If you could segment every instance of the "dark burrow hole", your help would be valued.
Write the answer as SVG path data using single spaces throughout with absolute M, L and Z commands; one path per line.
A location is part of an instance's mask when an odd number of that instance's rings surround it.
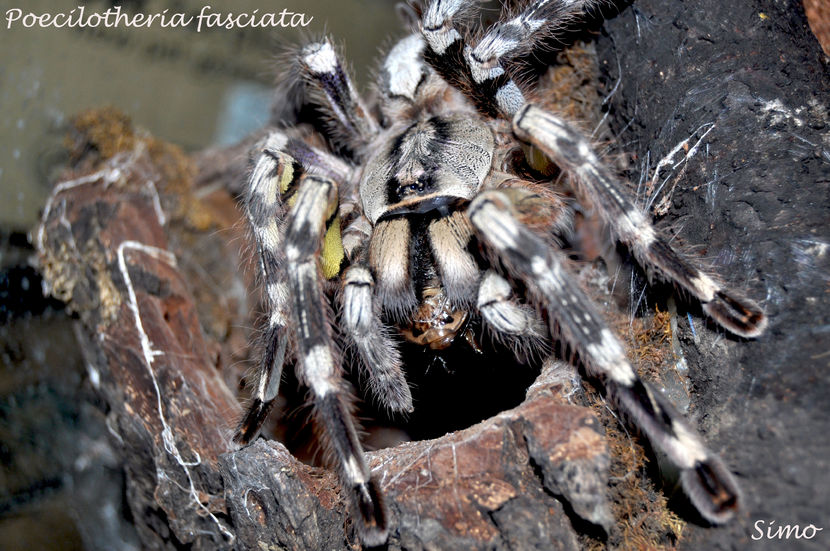
M 388 413 L 368 392 L 358 373 L 350 373 L 349 382 L 355 395 L 356 416 L 363 432 L 361 439 L 368 450 L 394 446 L 402 442 L 438 438 L 450 432 L 464 429 L 522 403 L 528 388 L 539 374 L 540 359 L 524 363 L 518 361 L 511 350 L 487 340 L 480 342 L 479 352 L 461 337 L 446 349 L 437 352 L 418 345 L 405 343 L 400 347 L 405 363 L 405 372 L 413 396 L 414 412 L 405 415 Z M 285 367 L 277 409 L 269 417 L 270 430 L 301 460 L 317 465 L 328 465 L 323 460 L 319 440 L 312 422 L 312 410 L 307 389 L 298 382 L 292 365 Z

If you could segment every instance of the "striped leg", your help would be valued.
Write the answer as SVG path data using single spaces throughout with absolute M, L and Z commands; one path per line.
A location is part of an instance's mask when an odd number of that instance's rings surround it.
M 479 73 L 486 77 L 485 72 L 498 66 L 502 59 L 529 55 L 542 39 L 549 36 L 561 28 L 564 23 L 568 23 L 580 16 L 588 8 L 599 3 L 595 0 L 537 0 L 531 2 L 518 14 L 495 24 L 480 38 L 475 46 L 471 48 L 469 57 L 473 73 Z M 486 78 L 480 78 L 479 82 Z
M 287 154 L 301 165 L 306 172 L 313 172 L 320 175 L 338 182 L 348 181 L 352 173 L 352 167 L 338 157 L 328 152 L 312 146 L 300 139 L 277 132 L 272 132 L 273 141 L 281 146 L 279 149 Z
M 767 319 L 757 304 L 724 287 L 697 267 L 694 261 L 672 248 L 656 230 L 643 212 L 635 206 L 625 189 L 601 162 L 593 151 L 588 140 L 570 124 L 550 112 L 529 104 L 521 109 L 512 121 L 516 136 L 538 148 L 561 167 L 575 175 L 577 191 L 589 199 L 620 240 L 628 246 L 636 257 L 645 267 L 653 269 L 664 279 L 674 282 L 699 300 L 705 311 L 723 327 L 740 336 L 753 337 L 760 335 L 766 327 Z
M 389 410 L 399 412 L 413 412 L 411 393 L 403 372 L 403 364 L 397 346 L 388 333 L 387 327 L 381 322 L 373 297 L 374 280 L 366 266 L 351 266 L 344 275 L 344 288 L 342 297 L 343 325 L 347 336 L 357 349 L 373 395 Z
M 508 117 L 513 115 L 525 102 L 522 92 L 513 80 L 506 73 L 503 60 L 529 54 L 542 38 L 549 36 L 564 23 L 582 14 L 585 8 L 595 3 L 593 0 L 537 0 L 529 4 L 520 14 L 492 26 L 475 46 L 467 46 L 464 51 L 464 58 L 473 80 L 479 88 L 492 90 L 495 94 L 495 99 L 501 114 Z
M 422 37 L 418 34 L 412 34 L 398 42 L 388 53 L 381 68 L 380 77 L 380 90 L 383 100 L 381 104 L 386 119 L 395 120 L 407 120 L 419 94 L 419 89 L 430 76 L 431 70 L 423 61 L 422 54 L 425 46 Z
M 507 280 L 492 270 L 487 270 L 482 278 L 478 292 L 477 307 L 482 316 L 487 328 L 493 332 L 495 338 L 508 344 L 519 358 L 526 358 L 534 353 L 544 350 L 545 346 L 544 342 L 546 335 L 543 323 L 535 310 L 529 305 L 520 303 L 516 300 L 510 284 Z
M 307 45 L 300 52 L 299 61 L 305 79 L 321 98 L 321 106 L 326 108 L 332 119 L 332 133 L 334 138 L 344 138 L 344 145 L 353 150 L 368 143 L 379 131 L 378 124 L 369 112 L 358 94 L 349 76 L 329 40 Z
M 559 337 L 579 356 L 589 373 L 602 380 L 609 395 L 645 434 L 653 445 L 664 453 L 679 468 L 681 482 L 688 496 L 704 518 L 714 523 L 727 522 L 739 507 L 739 492 L 736 482 L 718 457 L 707 449 L 698 435 L 666 400 L 640 379 L 625 357 L 622 346 L 601 318 L 588 298 L 575 282 L 575 278 L 566 272 L 555 251 L 518 221 L 508 196 L 498 191 L 489 191 L 478 196 L 469 207 L 470 218 L 482 242 L 515 274 L 522 279 L 543 303 L 551 317 L 551 324 L 557 324 Z
M 486 81 L 480 85 L 476 83 L 469 66 L 464 62 L 464 52 L 467 47 L 463 35 L 456 27 L 464 24 L 476 3 L 459 0 L 432 0 L 421 17 L 421 31 L 427 46 L 424 52 L 424 59 L 443 79 L 470 99 L 480 113 L 492 117 L 500 116 L 502 110 L 496 98 L 500 89 L 505 86 L 518 90 L 507 75 L 503 73 L 497 78 Z
M 282 152 L 285 142 L 283 134 L 270 134 L 256 159 L 249 179 L 245 205 L 259 258 L 260 274 L 266 290 L 268 314 L 267 325 L 260 338 L 259 350 L 258 381 L 253 400 L 234 437 L 234 442 L 246 444 L 256 437 L 268 413 L 277 394 L 286 353 L 287 337 L 286 331 L 288 298 L 283 267 L 284 261 L 282 246 L 284 231 L 282 223 L 286 213 L 279 193 L 292 185 L 298 176 L 298 167 L 294 161 Z
M 596 2 L 592 0 L 537 0 L 530 3 L 521 13 L 507 20 L 493 25 L 474 46 L 467 45 L 462 35 L 453 26 L 453 20 L 463 16 L 464 1 L 433 0 L 422 17 L 422 31 L 428 46 L 425 58 L 448 82 L 468 96 L 482 114 L 494 117 L 499 116 L 511 117 L 526 101 L 518 86 L 507 73 L 503 61 L 530 53 L 540 39 L 550 35 L 564 22 L 574 18 Z
M 410 262 L 410 243 L 412 236 L 409 221 L 403 218 L 395 218 L 378 222 L 373 231 L 368 251 L 369 265 L 375 275 L 375 291 L 378 302 L 383 305 L 395 321 L 405 321 L 417 306 Z
M 348 395 L 341 387 L 342 378 L 331 329 L 328 302 L 323 291 L 320 264 L 321 244 L 328 220 L 336 214 L 337 202 L 337 187 L 332 181 L 312 175 L 304 175 L 301 180 L 286 228 L 286 254 L 289 294 L 292 307 L 298 366 L 298 378 L 309 387 L 315 409 L 315 416 L 325 435 L 338 463 L 342 486 L 349 493 L 353 518 L 356 520 L 362 541 L 368 546 L 379 545 L 386 541 L 387 533 L 386 513 L 375 481 L 371 479 L 350 411 Z

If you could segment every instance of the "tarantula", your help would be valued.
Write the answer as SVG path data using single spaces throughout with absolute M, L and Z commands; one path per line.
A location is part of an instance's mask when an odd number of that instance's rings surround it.
M 435 0 L 414 8 L 419 30 L 398 42 L 385 57 L 379 75 L 377 108 L 367 109 L 328 39 L 303 47 L 297 60 L 312 101 L 328 116 L 324 132 L 332 151 L 313 145 L 306 134 L 292 129 L 272 132 L 257 149 L 245 203 L 255 239 L 269 312 L 254 399 L 234 439 L 245 444 L 256 436 L 277 393 L 283 365 L 293 356 L 299 380 L 310 389 L 315 417 L 329 440 L 361 539 L 367 546 L 385 543 L 389 528 L 383 499 L 369 471 L 355 427 L 335 334 L 354 350 L 373 397 L 394 413 L 414 410 L 397 343 L 400 338 L 437 349 L 447 346 L 473 319 L 519 354 L 556 338 L 576 354 L 588 373 L 602 382 L 609 397 L 679 469 L 683 489 L 704 518 L 716 524 L 730 520 L 739 505 L 739 488 L 729 471 L 667 400 L 641 380 L 624 355 L 623 347 L 572 276 L 555 244 L 564 206 L 546 182 L 518 174 L 516 156 L 526 159 L 534 148 L 570 174 L 575 194 L 585 199 L 644 267 L 696 298 L 710 317 L 737 336 L 755 337 L 765 329 L 766 317 L 755 303 L 726 288 L 684 254 L 672 248 L 574 126 L 526 99 L 533 92 L 510 77 L 516 61 L 529 53 L 562 22 L 579 17 L 592 0 L 536 0 L 478 35 L 470 31 L 475 2 Z

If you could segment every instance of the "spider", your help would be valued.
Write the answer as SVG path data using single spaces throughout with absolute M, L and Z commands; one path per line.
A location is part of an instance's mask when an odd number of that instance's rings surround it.
M 557 339 L 576 354 L 588 374 L 602 382 L 610 399 L 679 470 L 682 487 L 704 519 L 716 524 L 728 521 L 739 507 L 740 491 L 728 469 L 668 401 L 639 378 L 624 354 L 622 345 L 567 268 L 555 235 L 563 230 L 565 205 L 546 180 L 528 176 L 535 150 L 570 174 L 574 194 L 586 200 L 644 268 L 698 300 L 707 314 L 725 329 L 741 337 L 757 337 L 766 327 L 766 316 L 755 303 L 724 287 L 709 271 L 669 244 L 573 125 L 529 100 L 534 91 L 510 77 L 517 61 L 533 52 L 542 39 L 595 3 L 590 0 L 534 0 L 482 32 L 472 31 L 476 3 L 457 0 L 434 0 L 412 5 L 417 30 L 390 49 L 379 70 L 377 106 L 370 109 L 359 95 L 329 39 L 304 46 L 296 57 L 310 100 L 325 114 L 325 148 L 297 127 L 271 132 L 256 149 L 245 200 L 267 298 L 268 317 L 254 398 L 234 438 L 240 445 L 250 442 L 257 434 L 277 394 L 283 365 L 293 359 L 299 380 L 309 388 L 315 416 L 337 461 L 339 477 L 362 542 L 370 547 L 386 542 L 390 528 L 382 496 L 367 466 L 350 408 L 351 398 L 343 379 L 341 342 L 353 349 L 371 395 L 390 411 L 404 414 L 414 409 L 398 344 L 402 339 L 438 350 L 447 346 L 476 322 L 523 358 Z

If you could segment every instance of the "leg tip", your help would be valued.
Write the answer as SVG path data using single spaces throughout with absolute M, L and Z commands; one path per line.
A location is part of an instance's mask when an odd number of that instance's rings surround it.
M 703 305 L 704 311 L 724 328 L 741 337 L 754 338 L 762 334 L 766 328 L 768 320 L 762 309 L 753 301 L 721 291 L 716 291 L 713 299 Z
M 246 414 L 240 423 L 233 437 L 233 442 L 239 446 L 244 446 L 248 444 L 258 435 L 263 423 L 271 408 L 273 401 L 263 402 L 259 399 L 255 399 L 248 409 Z
M 734 517 L 740 508 L 741 498 L 738 486 L 732 475 L 721 461 L 717 457 L 712 457 L 703 462 L 698 462 L 691 468 L 684 471 L 681 475 L 681 481 L 683 488 L 693 505 L 705 520 L 716 525 L 727 523 Z
M 359 534 L 362 541 L 367 547 L 377 547 L 385 544 L 388 538 L 388 528 L 386 508 L 380 492 L 374 479 L 370 479 L 369 482 L 356 484 L 353 488 L 353 494 L 355 498 L 356 519 L 358 523 Z

